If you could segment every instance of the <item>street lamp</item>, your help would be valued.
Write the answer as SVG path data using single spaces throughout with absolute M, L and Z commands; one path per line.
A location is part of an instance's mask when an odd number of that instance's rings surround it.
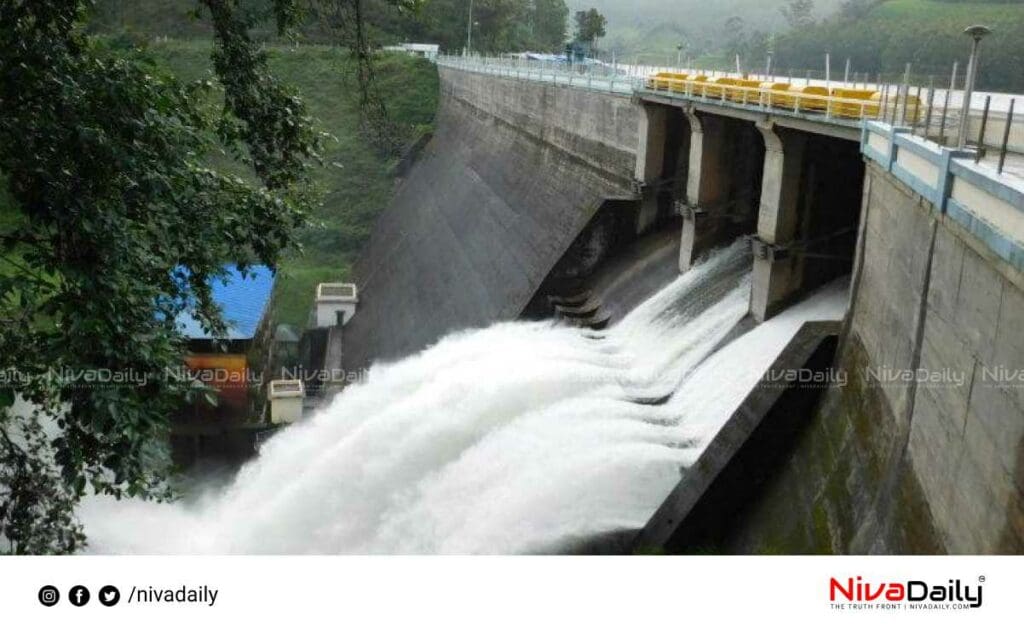
M 957 148 L 962 149 L 966 146 L 970 110 L 979 61 L 979 48 L 981 39 L 993 31 L 984 25 L 973 25 L 964 30 L 964 34 L 969 35 L 973 40 L 972 48 L 969 60 L 964 92 L 960 124 L 958 132 Z
M 680 44 L 676 46 L 677 54 L 677 62 L 676 67 L 679 68 L 681 67 L 681 55 L 683 50 L 683 46 L 684 45 Z

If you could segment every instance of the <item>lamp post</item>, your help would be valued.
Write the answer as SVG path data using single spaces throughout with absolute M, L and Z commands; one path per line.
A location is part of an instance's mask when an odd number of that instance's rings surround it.
M 677 54 L 677 62 L 676 67 L 679 68 L 681 67 L 681 55 L 683 50 L 683 46 L 684 45 L 680 44 L 676 46 Z
M 992 32 L 990 28 L 980 25 L 973 25 L 964 30 L 964 34 L 969 35 L 973 41 L 966 77 L 960 124 L 958 132 L 957 148 L 962 150 L 965 146 L 967 137 L 971 102 L 977 75 L 977 71 L 979 63 L 979 49 L 981 39 Z

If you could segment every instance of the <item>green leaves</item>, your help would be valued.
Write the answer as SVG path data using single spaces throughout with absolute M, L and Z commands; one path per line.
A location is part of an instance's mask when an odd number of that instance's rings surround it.
M 36 415 L 14 417 L 7 411 L 0 409 L 0 490 L 6 491 L 0 497 L 0 544 L 6 544 L 7 554 L 60 554 L 74 552 L 84 541 L 84 534 L 73 516 L 76 499 L 72 491 L 62 484 L 55 471 L 52 453 L 47 445 L 47 437 Z
M 227 330 L 209 288 L 227 263 L 274 265 L 305 221 L 310 199 L 303 194 L 307 165 L 317 157 L 318 137 L 301 101 L 267 74 L 264 57 L 248 37 L 233 1 L 217 2 L 219 64 L 217 68 L 226 92 L 225 112 L 211 113 L 202 85 L 188 85 L 161 75 L 135 53 L 98 47 L 74 28 L 85 2 L 44 2 L 12 0 L 0 3 L 0 173 L 4 174 L 17 221 L 0 223 L 3 246 L 0 269 L 0 358 L 25 378 L 12 388 L 43 411 L 60 412 L 61 422 L 51 438 L 34 427 L 3 417 L 13 389 L 0 390 L 0 434 L 14 428 L 31 436 L 31 443 L 8 441 L 0 460 L 0 531 L 15 523 L 19 527 L 5 538 L 27 552 L 68 551 L 81 543 L 66 508 L 88 490 L 114 495 L 162 495 L 163 445 L 169 418 L 192 388 L 180 371 L 185 347 L 173 321 L 183 309 L 214 333 Z M 224 132 L 238 152 L 249 157 L 263 185 L 253 185 L 208 168 L 196 158 L 209 155 Z
M 605 28 L 607 23 L 606 18 L 594 8 L 578 11 L 574 14 L 575 28 L 575 37 L 577 41 L 587 43 L 592 45 L 599 38 L 605 36 L 606 32 Z
M 211 13 L 217 45 L 213 54 L 214 68 L 225 90 L 225 120 L 219 128 L 222 141 L 233 148 L 243 144 L 247 154 L 237 153 L 238 157 L 247 156 L 255 172 L 269 189 L 280 190 L 299 185 L 309 162 L 319 158 L 323 137 L 315 132 L 303 102 L 275 79 L 267 69 L 267 57 L 265 51 L 249 37 L 247 23 L 234 7 L 232 0 L 201 0 Z M 284 26 L 295 16 L 283 5 L 294 4 L 293 0 L 275 0 L 275 11 Z

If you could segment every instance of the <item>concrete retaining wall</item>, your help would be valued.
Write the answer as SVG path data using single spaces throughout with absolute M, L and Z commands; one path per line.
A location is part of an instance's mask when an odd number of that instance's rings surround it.
M 733 551 L 892 553 L 1024 553 L 1024 377 L 1017 374 L 1024 366 L 1024 281 L 1018 271 L 950 216 L 943 215 L 924 197 L 870 161 L 866 181 L 859 263 L 855 273 L 852 305 L 840 347 L 838 367 L 846 382 L 832 386 L 788 463 L 738 522 L 741 526 L 731 547 Z
M 436 132 L 385 212 L 380 216 L 355 272 L 361 295 L 359 311 L 345 329 L 345 368 L 358 369 L 376 360 L 393 359 L 424 348 L 448 332 L 517 317 L 557 261 L 605 200 L 632 198 L 630 183 L 634 172 L 639 110 L 625 97 L 441 68 L 441 105 Z

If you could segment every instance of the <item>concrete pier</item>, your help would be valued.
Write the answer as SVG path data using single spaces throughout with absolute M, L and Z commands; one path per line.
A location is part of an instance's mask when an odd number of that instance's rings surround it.
M 710 248 L 724 243 L 752 229 L 753 215 L 759 193 L 762 145 L 749 122 L 698 112 L 691 108 L 685 111 L 690 130 L 688 170 L 686 181 L 686 206 L 683 213 L 682 239 L 680 253 L 680 271 L 685 272 Z
M 667 123 L 669 110 L 666 106 L 650 105 L 639 105 L 639 115 L 638 145 L 634 188 L 641 199 L 640 209 L 637 215 L 636 233 L 645 233 L 654 223 L 658 214 L 658 186 L 664 175 Z
M 757 239 L 761 247 L 755 249 L 750 312 L 759 321 L 763 321 L 777 313 L 800 287 L 804 260 L 785 250 L 797 237 L 800 191 L 805 157 L 806 137 L 803 133 L 782 130 L 769 122 L 759 122 L 756 127 L 765 140 L 765 154 L 760 205 L 757 224 Z

